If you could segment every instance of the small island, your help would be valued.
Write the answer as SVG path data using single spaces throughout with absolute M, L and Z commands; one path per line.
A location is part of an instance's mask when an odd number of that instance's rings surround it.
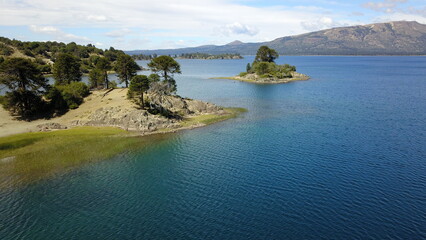
M 246 72 L 242 72 L 238 75 L 233 77 L 220 77 L 215 79 L 228 79 L 241 81 L 260 84 L 269 84 L 290 83 L 288 82 L 307 80 L 311 78 L 307 75 L 296 72 L 296 67 L 288 64 L 278 65 L 275 63 L 275 59 L 279 56 L 275 50 L 270 48 L 266 46 L 261 46 L 258 50 L 254 61 L 250 66 L 249 62 L 246 67 Z

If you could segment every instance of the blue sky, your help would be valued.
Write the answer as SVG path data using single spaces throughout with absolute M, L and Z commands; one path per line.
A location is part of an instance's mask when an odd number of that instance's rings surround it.
M 155 49 L 187 47 L 209 44 L 221 45 L 236 40 L 247 42 L 269 41 L 279 37 L 300 34 L 335 27 L 381 22 L 407 20 L 426 24 L 426 0 L 420 0 L 309 0 L 288 0 L 284 1 L 274 0 L 267 1 L 247 0 L 102 0 L 0 0 L 0 36 L 27 41 L 50 41 L 75 42 L 81 44 L 91 43 L 101 48 L 113 47 L 124 50 L 143 49 Z

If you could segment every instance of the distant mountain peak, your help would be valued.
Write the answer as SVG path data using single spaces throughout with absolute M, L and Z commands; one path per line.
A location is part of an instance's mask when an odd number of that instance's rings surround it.
M 227 46 L 238 45 L 245 44 L 241 41 L 237 40 L 234 41 L 227 44 L 225 45 Z
M 278 38 L 272 41 L 252 43 L 244 43 L 237 40 L 225 45 L 217 46 L 203 46 L 192 48 L 172 49 L 145 51 L 134 51 L 140 53 L 150 54 L 155 53 L 160 54 L 175 54 L 199 52 L 213 54 L 236 53 L 243 55 L 254 55 L 260 46 L 265 45 L 276 50 L 280 55 L 426 55 L 426 24 L 419 23 L 415 21 L 395 21 L 391 22 L 377 23 L 363 25 L 339 27 L 291 36 Z

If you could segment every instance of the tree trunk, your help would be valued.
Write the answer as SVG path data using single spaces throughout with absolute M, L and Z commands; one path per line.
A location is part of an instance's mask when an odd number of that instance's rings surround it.
M 109 87 L 109 83 L 108 78 L 107 71 L 105 71 L 105 85 L 107 90 Z
M 164 79 L 167 83 L 168 80 L 167 71 L 164 71 Z
M 141 107 L 144 108 L 144 99 L 143 90 L 141 93 L 140 103 L 141 101 Z

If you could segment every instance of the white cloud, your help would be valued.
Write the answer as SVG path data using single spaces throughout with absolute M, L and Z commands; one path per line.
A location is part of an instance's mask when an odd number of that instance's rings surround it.
M 125 28 L 117 30 L 116 30 L 105 33 L 106 36 L 114 38 L 121 38 L 127 35 L 128 34 L 129 34 L 133 32 L 129 29 Z
M 408 1 L 406 0 L 385 0 L 381 2 L 367 2 L 362 5 L 365 8 L 381 12 L 390 13 L 394 12 L 396 7 L 401 3 L 405 3 Z
M 330 28 L 344 26 L 348 24 L 344 24 L 336 22 L 331 18 L 329 17 L 322 17 L 318 19 L 313 21 L 312 20 L 308 21 L 305 21 L 301 22 L 302 27 L 307 30 L 310 31 L 316 31 L 325 29 Z
M 380 22 L 399 21 L 403 20 L 408 21 L 416 21 L 420 23 L 426 24 L 426 16 L 402 12 L 396 12 L 394 13 L 378 17 L 374 19 L 374 22 Z
M 38 33 L 43 33 L 51 35 L 58 34 L 56 33 L 61 32 L 58 29 L 52 26 L 42 26 L 42 27 L 34 25 L 30 25 L 31 32 L 32 31 Z
M 156 49 L 174 45 L 181 45 L 192 46 L 210 43 L 219 44 L 225 44 L 234 40 L 238 39 L 244 42 L 254 42 L 274 39 L 280 37 L 304 33 L 309 31 L 345 25 L 354 23 L 354 15 L 361 16 L 362 14 L 350 14 L 354 11 L 362 9 L 359 4 L 349 2 L 322 0 L 320 7 L 314 5 L 319 1 L 310 1 L 300 0 L 300 6 L 288 6 L 285 1 L 275 1 L 279 6 L 266 7 L 250 6 L 243 4 L 251 1 L 231 0 L 163 0 L 159 1 L 141 0 L 60 0 L 24 0 L 14 1 L 0 0 L 0 26 L 23 26 L 36 25 L 38 31 L 62 41 L 74 41 L 84 43 L 90 39 L 63 32 L 59 29 L 73 29 L 73 33 L 80 35 L 79 29 L 84 29 L 84 35 L 91 29 L 95 30 L 89 35 L 95 41 L 102 42 L 106 46 L 110 44 L 117 48 L 129 49 L 142 48 Z M 375 1 L 371 0 L 364 6 L 384 13 L 387 9 L 392 9 L 393 13 L 386 13 L 382 15 L 397 17 L 398 5 L 408 0 L 385 0 Z M 142 39 L 137 46 L 131 47 L 131 39 Z M 412 13 L 406 13 L 407 20 L 415 20 L 411 16 L 417 16 L 413 9 Z M 336 10 L 336 5 L 348 10 Z M 178 39 L 184 39 L 185 43 L 178 43 Z M 43 29 L 39 26 L 50 26 L 50 28 Z M 369 16 L 365 14 L 364 19 Z
M 259 33 L 258 29 L 256 29 L 247 25 L 242 24 L 238 22 L 235 22 L 231 24 L 227 24 L 222 30 L 223 34 L 227 35 L 225 36 L 236 35 L 234 34 L 241 35 L 246 35 L 253 36 Z
M 167 37 L 167 34 L 173 34 L 173 37 L 216 38 L 216 43 L 225 43 L 230 41 L 233 36 L 238 35 L 242 41 L 257 41 L 265 38 L 272 39 L 301 32 L 307 31 L 300 26 L 300 22 L 319 18 L 324 10 L 316 7 L 252 7 L 243 5 L 233 0 L 183 0 L 178 3 L 173 0 L 152 1 L 146 0 L 122 0 L 118 1 L 108 0 L 94 0 L 90 1 L 84 0 L 63 1 L 51 0 L 20 0 L 26 5 L 6 4 L 0 0 L 0 25 L 48 25 L 77 28 L 82 27 L 88 28 L 92 27 L 99 28 L 132 29 L 136 28 L 145 30 L 141 34 Z M 109 36 L 119 36 L 119 32 L 111 32 Z
M 87 18 L 87 20 L 92 21 L 94 21 L 103 22 L 107 20 L 107 17 L 103 15 L 88 15 Z
M 46 34 L 56 38 L 55 40 L 67 42 L 72 42 L 74 41 L 82 43 L 89 43 L 92 41 L 86 37 L 83 37 L 68 33 L 66 33 L 59 29 L 55 27 L 51 26 L 44 26 L 30 25 L 29 27 L 32 32 L 37 33 Z

